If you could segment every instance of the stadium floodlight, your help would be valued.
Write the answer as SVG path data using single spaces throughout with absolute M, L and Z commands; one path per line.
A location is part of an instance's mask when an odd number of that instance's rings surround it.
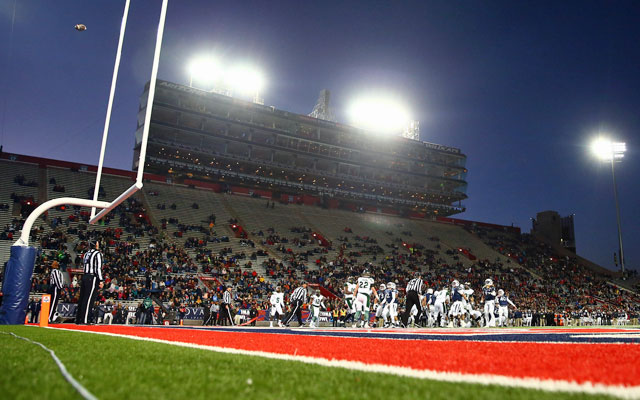
M 591 147 L 592 153 L 599 159 L 603 161 L 619 160 L 623 158 L 626 151 L 626 143 L 616 143 L 604 138 L 598 138 L 592 142 Z
M 188 70 L 190 78 L 189 86 L 193 87 L 194 78 L 197 82 L 209 83 L 213 83 L 221 79 L 222 75 L 222 68 L 218 60 L 211 56 L 200 56 L 191 61 L 188 65 Z
M 621 229 L 620 213 L 616 180 L 615 175 L 615 162 L 621 162 L 626 151 L 626 143 L 620 142 L 613 142 L 606 138 L 600 137 L 591 142 L 591 151 L 599 160 L 611 163 L 611 167 L 613 182 L 614 197 L 615 201 L 618 233 L 619 249 L 619 256 L 622 274 L 624 275 L 625 271 L 625 267 L 623 245 Z
M 348 113 L 351 123 L 355 126 L 362 129 L 379 133 L 401 133 L 411 120 L 409 109 L 399 100 L 393 96 L 382 94 L 374 94 L 370 95 L 366 95 L 356 98 L 350 105 L 348 109 Z
M 264 85 L 264 80 L 260 71 L 253 67 L 245 65 L 240 65 L 229 68 L 225 75 L 225 83 L 232 91 L 245 95 L 251 95 L 261 91 Z
M 230 96 L 231 95 L 237 94 L 241 96 L 251 96 L 254 103 L 260 104 L 264 104 L 264 100 L 260 98 L 260 93 L 264 87 L 265 81 L 262 72 L 256 68 L 249 65 L 237 65 L 232 67 L 231 67 L 226 71 L 224 79 L 224 84 Z

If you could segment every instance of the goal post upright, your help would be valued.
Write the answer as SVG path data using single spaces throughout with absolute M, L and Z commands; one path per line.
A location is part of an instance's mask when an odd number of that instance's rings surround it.
M 126 0 L 116 61 L 105 125 L 93 200 L 67 197 L 52 199 L 42 204 L 30 213 L 23 226 L 20 237 L 11 247 L 11 254 L 5 272 L 5 277 L 2 288 L 4 299 L 0 308 L 0 325 L 17 325 L 25 323 L 26 312 L 37 250 L 34 246 L 29 246 L 29 239 L 32 227 L 38 217 L 50 209 L 62 205 L 78 205 L 92 208 L 92 215 L 89 224 L 94 224 L 102 218 L 109 212 L 142 188 L 146 152 L 151 114 L 155 93 L 158 67 L 164 29 L 168 0 L 163 0 L 161 9 L 153 61 L 148 99 L 140 151 L 137 174 L 135 183 L 128 189 L 111 202 L 98 201 L 99 187 L 103 161 L 105 151 L 113 97 L 115 90 L 119 60 L 130 0 Z M 103 210 L 94 215 L 96 207 Z
M 96 180 L 93 197 L 94 202 L 98 200 L 101 177 L 107 142 L 109 128 L 112 111 L 113 100 L 115 96 L 116 85 L 120 63 L 123 43 L 125 34 L 129 8 L 130 4 L 130 0 L 125 0 L 125 5 L 121 24 L 120 33 L 116 54 L 109 97 L 106 114 L 102 140 L 99 159 L 96 176 Z M 91 212 L 91 218 L 95 217 L 96 207 L 92 207 Z
M 149 133 L 152 109 L 155 94 L 156 82 L 165 23 L 168 0 L 163 0 L 158 27 L 151 74 L 145 117 L 141 142 L 136 181 L 133 185 L 101 211 L 97 214 L 92 216 L 89 222 L 91 224 L 95 224 L 109 212 L 138 191 L 142 189 L 147 146 Z M 96 193 L 94 190 L 94 199 L 96 199 Z

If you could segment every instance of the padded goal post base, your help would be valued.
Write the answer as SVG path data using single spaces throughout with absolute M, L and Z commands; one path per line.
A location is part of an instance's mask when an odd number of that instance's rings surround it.
M 2 289 L 3 295 L 2 305 L 0 308 L 0 325 L 24 325 L 26 316 L 31 286 L 31 278 L 33 273 L 37 250 L 33 247 L 27 246 L 19 246 L 15 245 L 11 247 L 10 258 L 4 272 L 4 280 Z

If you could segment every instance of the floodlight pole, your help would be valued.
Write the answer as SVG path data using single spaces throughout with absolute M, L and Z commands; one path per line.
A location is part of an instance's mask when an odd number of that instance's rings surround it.
M 613 187 L 616 210 L 617 224 L 618 233 L 619 249 L 619 253 L 621 268 L 622 273 L 624 278 L 625 268 L 624 256 L 623 247 L 623 243 L 621 229 L 621 224 L 619 204 L 618 197 L 617 185 L 615 175 L 615 167 L 614 169 L 615 161 L 615 157 L 611 156 L 611 167 L 613 182 Z

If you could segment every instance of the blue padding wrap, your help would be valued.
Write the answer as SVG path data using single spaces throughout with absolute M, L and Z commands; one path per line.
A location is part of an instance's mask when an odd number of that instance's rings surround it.
M 3 298 L 2 305 L 0 309 L 0 324 L 7 325 L 24 325 L 31 286 L 31 279 L 34 267 L 36 255 L 36 250 L 34 247 L 18 246 L 11 246 L 11 255 L 6 267 L 4 274 L 3 290 Z

